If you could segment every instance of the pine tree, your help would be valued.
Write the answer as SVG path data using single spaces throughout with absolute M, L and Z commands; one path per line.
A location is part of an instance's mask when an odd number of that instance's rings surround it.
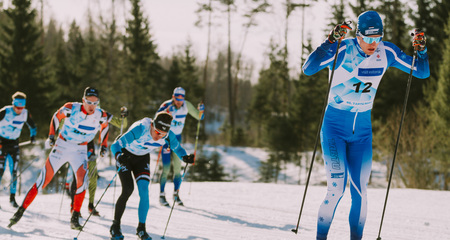
M 144 17 L 141 8 L 141 4 L 140 0 L 130 0 L 132 5 L 131 15 L 133 19 L 127 20 L 126 34 L 125 39 L 125 48 L 127 60 L 127 73 L 126 77 L 128 101 L 130 105 L 129 110 L 131 120 L 134 121 L 140 118 L 144 115 L 151 116 L 155 113 L 160 103 L 152 102 L 154 98 L 153 94 L 158 91 L 159 87 L 158 85 L 163 73 L 162 68 L 158 65 L 159 56 L 156 51 L 156 45 L 153 41 L 150 32 L 150 25 L 146 17 Z
M 4 11 L 6 17 L 5 21 L 1 21 L 2 34 L 0 37 L 1 42 L 0 47 L 0 85 L 2 89 L 1 99 L 4 104 L 10 103 L 12 94 L 16 91 L 21 91 L 27 94 L 27 108 L 32 112 L 41 110 L 41 102 L 45 102 L 44 89 L 46 88 L 44 80 L 45 76 L 42 70 L 46 63 L 44 59 L 43 48 L 40 44 L 40 38 L 42 33 L 36 23 L 36 11 L 31 8 L 31 0 L 12 0 L 14 7 Z M 39 126 L 42 123 L 48 124 L 48 117 L 45 115 L 37 115 L 33 117 Z M 42 109 L 45 114 L 45 109 Z

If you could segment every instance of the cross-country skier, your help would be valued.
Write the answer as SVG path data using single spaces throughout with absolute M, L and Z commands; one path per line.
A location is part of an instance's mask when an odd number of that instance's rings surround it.
M 24 124 L 26 123 L 30 131 L 30 142 L 34 145 L 37 128 L 31 117 L 31 115 L 25 107 L 26 105 L 26 95 L 22 92 L 17 92 L 12 95 L 12 105 L 6 106 L 0 109 L 0 182 L 7 164 L 8 164 L 11 176 L 10 195 L 10 202 L 14 208 L 19 207 L 15 199 L 17 180 L 17 173 L 19 161 L 19 138 Z
M 95 209 L 94 204 L 95 194 L 97 187 L 98 174 L 97 163 L 97 156 L 95 153 L 95 147 L 94 140 L 93 140 L 87 144 L 88 150 L 88 180 L 89 199 L 88 208 L 89 213 L 95 216 L 100 216 L 100 213 Z M 77 188 L 76 183 L 73 179 L 74 174 L 72 168 L 69 166 L 67 173 L 66 180 L 66 188 L 68 191 L 72 201 L 71 210 L 71 214 L 73 211 L 73 204 L 75 193 Z M 112 116 L 110 123 L 112 125 L 122 129 L 127 127 L 127 121 L 128 111 L 126 107 L 121 107 L 121 111 L 120 118 Z M 103 157 L 107 150 L 102 147 L 100 153 L 101 156 Z
M 325 164 L 327 180 L 327 194 L 319 209 L 317 228 L 317 240 L 326 239 L 337 206 L 344 193 L 348 177 L 349 178 L 352 202 L 349 217 L 351 240 L 362 239 L 367 210 L 367 187 L 372 165 L 372 138 L 371 111 L 377 89 L 383 75 L 389 67 L 395 67 L 409 74 L 413 58 L 407 55 L 392 43 L 383 41 L 383 26 L 382 21 L 378 13 L 374 11 L 366 11 L 359 15 L 358 20 L 356 38 L 343 39 L 340 46 L 337 50 L 337 41 L 344 38 L 349 26 L 345 24 L 339 24 L 330 33 L 328 37 L 308 58 L 303 67 L 305 75 L 312 75 L 325 68 L 333 69 L 333 62 L 336 51 L 339 51 L 329 94 L 328 105 L 325 114 L 321 131 L 321 143 Z M 413 40 L 413 44 L 418 51 L 413 73 L 415 77 L 423 79 L 430 76 L 425 36 L 423 32 L 416 31 Z
M 164 101 L 157 112 L 162 112 L 164 111 L 169 113 L 173 116 L 170 131 L 174 133 L 179 142 L 181 143 L 182 132 L 184 127 L 186 118 L 188 113 L 197 120 L 203 120 L 204 116 L 204 103 L 199 103 L 197 110 L 190 102 L 185 99 L 185 90 L 181 87 L 176 87 L 173 92 L 172 99 Z M 165 144 L 162 149 L 162 159 L 163 169 L 160 178 L 160 204 L 164 206 L 169 206 L 165 196 L 165 186 L 172 161 L 174 174 L 173 178 L 174 186 L 174 198 L 179 205 L 184 205 L 178 194 L 181 183 L 181 162 L 180 160 L 167 144 Z
M 71 219 L 71 229 L 81 230 L 82 226 L 79 223 L 80 210 L 85 194 L 87 175 L 87 145 L 96 135 L 99 130 L 100 134 L 102 148 L 106 149 L 109 129 L 109 123 L 111 116 L 105 111 L 96 107 L 100 102 L 98 89 L 87 87 L 84 92 L 82 103 L 76 102 L 70 102 L 61 107 L 53 116 L 50 126 L 49 136 L 48 140 L 52 149 L 43 168 L 36 182 L 27 193 L 22 204 L 14 215 L 10 220 L 10 226 L 16 224 L 20 219 L 25 211 L 29 206 L 40 191 L 49 184 L 54 175 L 67 161 L 75 171 L 77 190 L 74 198 L 73 211 Z M 59 125 L 62 119 L 65 119 L 59 135 L 55 136 L 58 131 Z
M 117 240 L 125 238 L 121 233 L 120 224 L 128 199 L 134 190 L 133 175 L 137 185 L 140 199 L 138 210 L 139 223 L 136 231 L 139 239 L 146 240 L 152 239 L 146 231 L 145 224 L 149 207 L 149 194 L 148 189 L 150 178 L 150 151 L 157 149 L 166 144 L 186 163 L 193 163 L 194 159 L 194 154 L 187 155 L 186 151 L 182 148 L 175 135 L 170 130 L 171 127 L 172 117 L 169 113 L 162 112 L 157 114 L 153 120 L 149 118 L 144 118 L 132 124 L 126 133 L 117 139 L 111 146 L 111 153 L 115 156 L 117 168 L 120 169 L 118 174 L 122 185 L 122 191 L 116 203 L 114 218 L 110 231 L 112 240 Z

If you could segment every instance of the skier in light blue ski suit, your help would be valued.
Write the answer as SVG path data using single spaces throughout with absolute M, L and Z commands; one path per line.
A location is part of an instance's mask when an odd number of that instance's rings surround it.
M 13 207 L 19 207 L 15 199 L 17 180 L 17 173 L 20 156 L 19 155 L 19 138 L 24 124 L 26 123 L 30 131 L 30 142 L 35 144 L 35 138 L 37 130 L 36 126 L 29 112 L 25 107 L 26 103 L 26 95 L 21 92 L 16 92 L 12 97 L 12 105 L 6 106 L 0 109 L 0 182 L 7 164 L 8 164 L 11 176 L 10 195 L 10 202 Z
M 337 50 L 337 40 L 343 38 L 349 28 L 346 24 L 337 25 L 331 32 L 327 40 L 312 53 L 308 57 L 303 67 L 305 75 L 312 75 L 327 67 L 331 70 L 336 51 L 338 51 L 337 60 L 321 132 L 321 143 L 325 164 L 328 190 L 326 196 L 319 209 L 317 228 L 317 240 L 327 239 L 328 232 L 335 213 L 336 208 L 345 191 L 347 181 L 349 177 L 352 202 L 349 217 L 351 240 L 358 240 L 362 239 L 367 210 L 367 189 L 372 163 L 372 138 L 371 111 L 378 86 L 384 74 L 389 67 L 395 67 L 409 74 L 413 58 L 405 54 L 393 43 L 382 41 L 383 33 L 383 25 L 380 17 L 376 11 L 367 11 L 358 16 L 357 37 L 343 40 Z M 425 37 L 423 32 L 416 31 L 412 44 L 418 49 L 417 53 L 418 57 L 413 70 L 413 76 L 423 79 L 430 76 Z

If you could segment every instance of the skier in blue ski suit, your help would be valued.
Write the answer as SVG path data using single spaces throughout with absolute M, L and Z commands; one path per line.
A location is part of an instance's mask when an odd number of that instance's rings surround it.
M 150 151 L 157 149 L 166 144 L 186 163 L 193 163 L 194 159 L 194 154 L 187 155 L 186 151 L 182 148 L 176 137 L 170 130 L 172 117 L 169 113 L 163 112 L 157 114 L 154 120 L 148 118 L 144 118 L 132 124 L 126 133 L 119 137 L 111 146 L 111 151 L 116 160 L 116 165 L 118 169 L 120 168 L 118 175 L 122 184 L 122 192 L 117 201 L 115 209 L 114 219 L 110 231 L 113 240 L 124 239 L 120 229 L 120 222 L 128 200 L 134 189 L 133 179 L 132 174 L 133 174 L 138 188 L 140 200 L 138 210 L 139 223 L 137 229 L 137 234 L 139 239 L 146 240 L 151 238 L 146 231 L 145 224 L 149 207 L 149 195 L 148 188 L 150 180 Z
M 17 173 L 20 156 L 19 155 L 19 138 L 24 124 L 26 123 L 30 131 L 30 142 L 35 144 L 35 138 L 37 130 L 36 126 L 29 112 L 25 107 L 26 103 L 26 95 L 21 92 L 16 92 L 12 97 L 12 105 L 6 106 L 0 109 L 0 182 L 7 164 L 8 164 L 11 176 L 10 195 L 10 202 L 14 208 L 19 207 L 15 199 L 17 180 Z
M 328 232 L 335 213 L 336 208 L 345 191 L 347 181 L 349 177 L 352 202 L 349 217 L 351 240 L 361 240 L 367 213 L 367 189 L 372 163 L 372 138 L 371 111 L 378 86 L 384 74 L 389 67 L 395 67 L 409 74 L 413 58 L 405 54 L 393 43 L 382 41 L 383 33 L 383 25 L 380 17 L 376 11 L 367 11 L 358 16 L 357 38 L 343 39 L 350 27 L 344 23 L 336 26 L 331 32 L 327 40 L 313 52 L 309 55 L 303 67 L 305 75 L 312 75 L 325 68 L 332 68 L 336 51 L 338 51 L 337 60 L 321 131 L 321 143 L 325 164 L 327 180 L 327 194 L 319 209 L 317 227 L 317 240 L 327 239 Z M 417 50 L 417 60 L 414 65 L 413 76 L 423 79 L 430 75 L 425 36 L 423 32 L 417 31 L 414 36 L 413 43 Z M 337 40 L 343 40 L 337 50 Z
M 183 129 L 185 125 L 186 118 L 188 114 L 198 120 L 203 120 L 204 116 L 204 103 L 199 103 L 197 110 L 190 101 L 185 100 L 185 90 L 181 87 L 176 87 L 173 92 L 172 99 L 163 102 L 157 112 L 168 112 L 173 116 L 170 131 L 174 133 L 179 142 L 181 143 Z M 174 192 L 173 197 L 179 205 L 184 205 L 178 193 L 181 183 L 181 161 L 166 143 L 161 150 L 163 168 L 160 179 L 160 204 L 164 206 L 170 206 L 165 197 L 165 186 L 167 181 L 167 177 L 170 170 L 171 161 L 173 166 L 173 173 Z

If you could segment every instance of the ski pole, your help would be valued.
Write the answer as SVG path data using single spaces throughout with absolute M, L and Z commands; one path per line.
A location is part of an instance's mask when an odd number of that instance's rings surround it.
M 192 165 L 196 164 L 195 163 L 196 155 L 198 140 L 200 127 L 200 118 L 198 121 L 197 128 L 196 139 L 194 149 L 194 163 Z M 191 191 L 192 181 L 190 181 L 189 194 L 190 196 Z
M 67 170 L 64 178 L 63 184 L 63 188 L 61 200 L 60 205 L 58 216 L 58 220 L 59 219 L 62 207 L 64 197 L 65 189 L 65 185 L 69 169 L 70 165 L 68 162 L 66 165 L 67 166 Z M 73 181 L 76 181 L 74 178 Z
M 330 90 L 332 83 L 333 78 L 338 55 L 341 42 L 341 39 L 339 39 L 337 45 L 337 47 L 335 55 L 331 74 L 327 92 L 324 102 L 322 113 L 319 123 L 316 137 L 314 149 L 311 161 L 304 192 L 300 210 L 296 227 L 297 228 L 290 230 L 296 234 L 298 233 L 298 230 L 304 205 L 305 199 L 307 192 L 309 184 L 311 174 L 313 166 L 317 148 L 321 129 L 325 112 L 328 100 Z
M 20 147 L 31 144 L 31 141 L 30 140 L 23 142 L 19 143 L 19 147 Z
M 153 175 L 151 179 L 152 181 L 150 182 L 156 181 L 155 178 L 156 173 L 160 158 L 162 153 L 162 148 L 163 148 L 161 145 L 157 160 L 155 168 L 153 172 Z M 151 185 L 150 186 L 151 188 Z
M 179 191 L 179 189 L 178 189 L 174 198 L 174 201 L 169 215 L 168 220 L 166 224 L 164 232 L 162 237 L 160 238 L 165 239 L 165 236 L 168 225 L 174 208 L 176 201 L 178 197 Z M 188 163 L 186 163 L 186 166 L 185 166 L 181 180 L 181 182 L 182 182 L 185 176 L 188 165 Z
M 400 138 L 405 114 L 409 95 L 412 78 L 417 52 L 415 49 L 413 56 L 413 58 L 409 76 L 407 84 L 406 92 L 403 107 L 402 114 L 398 132 L 393 158 L 391 166 L 386 194 L 385 199 L 382 215 L 380 225 L 379 231 L 378 235 L 377 240 L 381 240 L 380 236 L 383 222 L 387 203 L 390 187 L 393 173 L 394 165 Z
M 116 185 L 116 181 L 114 181 L 114 185 L 113 198 L 113 202 L 112 209 L 114 215 L 115 201 Z M 121 136 L 123 132 L 123 125 L 124 117 L 121 117 L 121 121 L 120 134 L 119 136 Z
M 95 210 L 102 199 L 108 189 L 114 181 L 115 179 L 122 167 L 120 165 L 112 179 L 107 186 L 97 202 L 94 207 Z M 79 231 L 77 235 L 74 239 L 75 240 L 77 240 L 79 236 L 86 224 L 88 222 L 94 211 L 91 211 L 89 215 L 85 222 L 84 223 L 82 227 Z
M 36 157 L 15 177 L 11 183 L 4 187 L 3 190 L 5 190 L 18 179 L 19 179 L 19 178 L 25 170 L 29 168 L 33 163 L 34 161 L 39 160 L 39 157 Z

